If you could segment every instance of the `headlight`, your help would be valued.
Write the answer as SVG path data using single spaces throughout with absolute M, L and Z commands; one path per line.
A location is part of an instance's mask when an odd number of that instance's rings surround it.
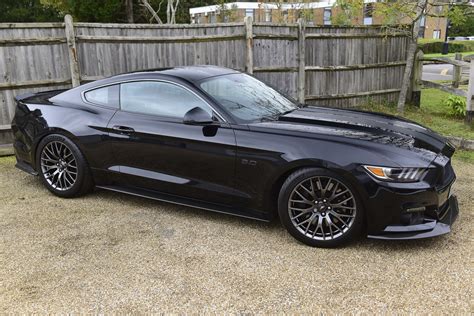
M 428 169 L 426 168 L 394 168 L 374 166 L 363 166 L 366 171 L 371 175 L 380 180 L 396 182 L 414 182 L 421 181 L 427 173 Z

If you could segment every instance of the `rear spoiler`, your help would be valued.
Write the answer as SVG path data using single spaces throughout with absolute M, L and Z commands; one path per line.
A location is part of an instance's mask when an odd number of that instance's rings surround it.
M 44 95 L 46 95 L 46 99 L 48 99 L 58 94 L 68 90 L 69 89 L 58 89 L 54 90 L 51 90 L 33 93 L 31 92 L 20 94 L 14 97 L 17 102 L 23 101 L 30 98 L 34 96 L 36 97 Z
M 25 93 L 15 96 L 15 100 L 18 102 L 31 97 L 35 95 L 35 93 L 27 92 L 29 93 Z

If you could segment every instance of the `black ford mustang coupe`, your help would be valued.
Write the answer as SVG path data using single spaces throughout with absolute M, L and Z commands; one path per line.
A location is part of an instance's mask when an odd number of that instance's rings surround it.
M 384 239 L 409 239 L 429 237 L 448 233 L 458 213 L 457 199 L 450 190 L 455 178 L 450 159 L 455 150 L 443 137 L 426 128 L 407 120 L 391 116 L 365 112 L 300 105 L 253 77 L 230 69 L 210 66 L 196 66 L 165 69 L 124 74 L 86 84 L 70 90 L 52 91 L 18 96 L 16 113 L 12 123 L 18 168 L 40 177 L 43 184 L 52 192 L 61 197 L 75 197 L 87 193 L 94 187 L 205 209 L 268 221 L 277 215 L 290 234 L 305 244 L 322 247 L 334 247 L 365 233 L 370 237 Z

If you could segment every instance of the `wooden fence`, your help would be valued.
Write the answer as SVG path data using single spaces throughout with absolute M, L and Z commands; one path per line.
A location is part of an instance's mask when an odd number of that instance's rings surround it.
M 396 34 L 386 35 L 378 27 L 316 27 L 299 24 L 276 24 L 254 23 L 248 18 L 242 23 L 234 23 L 199 25 L 152 25 L 73 23 L 69 16 L 64 23 L 24 23 L 0 24 L 0 127 L 7 128 L 14 114 L 14 96 L 24 92 L 66 88 L 88 81 L 135 70 L 183 65 L 208 64 L 223 66 L 251 73 L 297 99 L 313 104 L 350 107 L 367 101 L 368 96 L 376 101 L 385 100 L 394 101 L 398 96 L 406 60 L 407 38 Z
M 458 53 L 455 54 L 455 59 L 445 57 L 431 58 L 426 58 L 422 51 L 418 51 L 415 57 L 414 69 L 414 73 L 412 77 L 412 90 L 415 94 L 420 92 L 422 86 L 429 88 L 434 88 L 449 93 L 466 98 L 466 123 L 471 124 L 474 119 L 474 58 L 471 57 L 470 63 L 462 60 L 462 54 Z M 422 71 L 424 62 L 448 64 L 453 66 L 453 74 L 451 83 L 442 83 L 425 80 L 422 80 Z M 460 89 L 460 85 L 467 85 L 467 90 Z M 464 81 L 463 73 L 467 74 L 467 79 Z M 416 103 L 419 105 L 419 98 Z

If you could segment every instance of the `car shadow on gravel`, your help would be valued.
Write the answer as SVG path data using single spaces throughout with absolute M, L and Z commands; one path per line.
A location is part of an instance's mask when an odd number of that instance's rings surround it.
M 112 207 L 117 202 L 133 210 L 141 209 L 152 210 L 156 218 L 150 219 L 158 222 L 160 214 L 165 214 L 172 217 L 180 217 L 176 220 L 188 219 L 207 222 L 208 221 L 227 226 L 231 231 L 233 226 L 237 231 L 243 227 L 250 229 L 256 229 L 263 233 L 268 232 L 268 238 L 280 238 L 275 243 L 288 243 L 292 246 L 299 245 L 302 247 L 309 247 L 288 236 L 278 217 L 278 216 L 270 222 L 266 222 L 190 207 L 177 205 L 170 203 L 155 200 L 99 189 L 95 189 L 95 191 L 83 197 L 74 199 L 75 200 L 81 199 L 86 203 L 91 203 L 91 211 L 102 202 Z M 449 235 L 446 235 L 433 238 L 412 240 L 381 240 L 371 239 L 361 236 L 356 240 L 338 249 L 370 249 L 380 251 L 401 251 L 427 249 L 436 248 L 443 244 L 447 243 L 449 239 Z M 43 186 L 37 177 L 25 176 L 26 186 L 34 186 L 37 192 L 55 200 L 59 203 L 66 200 L 54 196 Z M 288 237 L 282 239 L 282 235 Z M 76 210 L 71 210 L 71 212 L 76 212 Z
M 369 248 L 377 250 L 385 250 L 389 249 L 393 251 L 396 250 L 405 250 L 410 249 L 414 250 L 423 249 L 436 248 L 447 240 L 447 236 L 439 236 L 430 238 L 423 239 L 401 240 L 379 240 L 366 238 L 364 244 Z
M 233 226 L 237 229 L 243 226 L 262 231 L 268 231 L 270 237 L 280 236 L 285 230 L 281 224 L 278 216 L 271 221 L 267 222 L 221 213 L 185 206 L 176 205 L 171 203 L 154 200 L 98 189 L 95 192 L 83 198 L 93 199 L 97 198 L 118 201 L 122 204 L 129 205 L 131 209 L 143 208 L 150 209 L 158 208 L 156 216 L 161 214 L 165 214 L 176 217 L 177 216 L 189 218 L 197 218 L 195 220 L 215 222 L 222 225 L 230 226 L 229 229 Z M 440 243 L 444 243 L 448 240 L 446 236 L 441 236 L 433 238 L 408 240 L 383 240 L 371 239 L 361 235 L 358 239 L 338 249 L 344 249 L 363 248 L 382 251 L 413 250 L 434 248 L 439 247 Z M 301 245 L 304 247 L 309 247 L 291 238 L 287 238 L 283 241 Z
M 164 212 L 176 216 L 188 216 L 196 217 L 202 220 L 218 221 L 221 223 L 238 226 L 245 225 L 264 227 L 277 227 L 280 223 L 277 221 L 267 222 L 236 216 L 229 214 L 222 213 L 186 206 L 179 205 L 167 202 L 155 200 L 104 190 L 96 189 L 93 193 L 85 197 L 100 196 L 103 198 L 111 199 L 117 201 L 117 200 L 124 204 L 130 205 L 130 208 L 160 208 L 159 212 Z

